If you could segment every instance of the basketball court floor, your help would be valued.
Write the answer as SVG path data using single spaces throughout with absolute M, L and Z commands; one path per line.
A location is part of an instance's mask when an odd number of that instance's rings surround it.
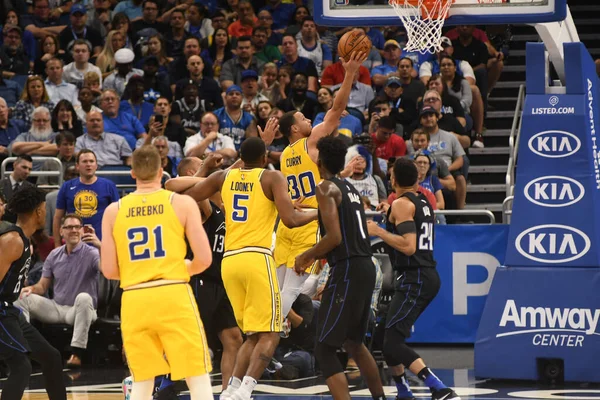
M 514 382 L 483 380 L 476 379 L 473 372 L 473 348 L 430 348 L 416 348 L 433 369 L 435 374 L 441 378 L 447 385 L 452 386 L 463 399 L 474 400 L 558 399 L 575 400 L 600 400 L 600 385 L 574 384 L 551 386 L 533 382 Z M 104 368 L 84 368 L 78 371 L 65 370 L 64 374 L 69 400 L 123 400 L 122 381 L 128 373 L 125 367 L 106 367 Z M 331 399 L 324 380 L 319 376 L 291 381 L 260 381 L 254 394 L 254 400 L 310 400 Z M 352 398 L 370 399 L 371 397 L 362 380 L 358 371 L 347 371 Z M 39 372 L 33 372 L 29 389 L 23 398 L 27 400 L 37 400 L 48 399 L 43 388 L 43 378 Z M 413 377 L 410 382 L 416 398 L 429 398 L 429 391 Z M 384 368 L 386 397 L 394 400 L 396 391 L 395 387 Z M 216 373 L 213 377 L 213 387 L 215 394 L 220 392 L 220 376 Z M 185 400 L 189 398 L 184 392 L 179 398 Z

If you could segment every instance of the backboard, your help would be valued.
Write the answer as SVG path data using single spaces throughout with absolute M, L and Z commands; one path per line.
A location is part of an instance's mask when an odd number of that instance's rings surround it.
M 451 7 L 446 25 L 469 25 L 523 23 L 538 23 L 564 20 L 567 14 L 566 0 L 484 0 L 480 5 L 479 0 L 455 0 Z M 384 0 L 314 0 L 314 18 L 317 25 L 330 26 L 390 26 L 402 24 L 400 20 L 390 5 Z

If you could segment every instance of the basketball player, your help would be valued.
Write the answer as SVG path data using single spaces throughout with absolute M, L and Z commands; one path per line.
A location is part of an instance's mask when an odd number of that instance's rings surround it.
M 411 334 L 411 329 L 417 319 L 439 292 L 440 280 L 433 255 L 434 222 L 435 218 L 433 210 L 427 199 L 421 194 L 417 193 L 418 185 L 418 174 L 414 161 L 400 158 L 395 161 L 392 174 L 392 183 L 398 197 L 388 209 L 386 230 L 370 220 L 367 225 L 369 235 L 380 237 L 391 248 L 389 254 L 394 267 L 398 274 L 395 291 L 387 313 L 383 350 L 384 356 L 397 387 L 398 399 L 414 398 L 405 375 L 405 366 L 430 388 L 433 400 L 459 400 L 460 398 L 454 391 L 447 387 L 426 366 L 422 358 L 404 342 Z
M 349 354 L 356 362 L 374 399 L 385 399 L 381 380 L 375 360 L 363 343 L 367 330 L 370 313 L 370 306 L 376 278 L 376 270 L 371 259 L 372 255 L 370 240 L 366 230 L 366 219 L 360 195 L 354 187 L 336 176 L 344 167 L 347 148 L 341 138 L 326 137 L 319 140 L 316 147 L 319 153 L 317 164 L 320 176 L 325 180 L 316 187 L 320 228 L 323 235 L 320 241 L 295 259 L 295 271 L 301 274 L 318 259 L 327 258 L 330 268 L 330 273 L 323 293 L 318 315 L 316 357 L 333 398 L 337 400 L 350 400 L 349 388 L 344 369 L 337 356 L 337 350 L 343 346 Z
M 291 111 L 284 114 L 280 119 L 279 123 L 281 133 L 289 139 L 290 145 L 283 150 L 281 157 L 281 171 L 287 179 L 289 195 L 293 201 L 303 198 L 302 204 L 306 207 L 317 208 L 316 191 L 316 186 L 322 181 L 316 164 L 318 156 L 317 143 L 320 138 L 331 135 L 338 126 L 343 111 L 345 111 L 355 77 L 362 63 L 368 57 L 363 52 L 353 53 L 347 62 L 342 61 L 345 71 L 344 79 L 332 107 L 326 114 L 322 123 L 312 128 L 311 122 L 301 112 Z M 310 248 L 319 240 L 319 225 L 316 221 L 299 229 L 291 229 L 282 224 L 277 228 L 274 256 L 276 262 L 278 278 L 281 287 L 282 305 L 282 312 L 285 318 L 290 311 L 292 305 L 301 291 L 310 296 L 315 294 L 320 264 L 316 263 L 307 267 L 307 274 L 297 275 L 293 270 L 296 256 Z M 311 277 L 309 282 L 305 283 L 308 277 Z M 289 325 L 283 328 L 289 331 Z M 302 289 L 304 284 L 307 289 Z
M 144 145 L 136 150 L 133 155 L 131 175 L 136 181 L 136 191 L 109 206 L 104 213 L 102 228 L 104 234 L 101 255 L 101 269 L 106 278 L 119 280 L 124 291 L 121 310 L 123 343 L 133 380 L 131 400 L 146 400 L 152 397 L 155 376 L 170 374 L 174 380 L 186 379 L 193 400 L 212 398 L 212 390 L 209 375 L 211 368 L 210 357 L 202 324 L 191 288 L 188 284 L 190 277 L 207 269 L 212 261 L 212 254 L 197 205 L 191 198 L 161 189 L 162 168 L 159 152 L 153 145 Z M 189 241 L 194 255 L 193 261 L 185 260 L 186 250 L 185 237 Z
M 232 305 L 238 325 L 248 337 L 238 352 L 232 377 L 226 390 L 222 392 L 220 399 L 249 400 L 257 381 L 270 361 L 278 343 L 282 325 L 281 303 L 275 265 L 270 251 L 273 231 L 278 212 L 281 220 L 288 227 L 302 226 L 316 219 L 316 211 L 296 211 L 289 197 L 285 180 L 281 172 L 262 169 L 267 162 L 265 141 L 257 137 L 249 137 L 240 146 L 240 155 L 245 168 L 216 172 L 187 191 L 196 201 L 201 201 L 220 190 L 224 205 L 226 226 L 225 249 L 221 272 L 226 291 Z
M 37 230 L 44 228 L 46 211 L 45 204 L 45 193 L 33 186 L 26 186 L 14 194 L 8 204 L 9 211 L 17 215 L 16 225 L 6 222 L 0 222 L 0 327 L 0 359 L 6 363 L 10 370 L 8 378 L 2 386 L 1 400 L 21 400 L 28 384 L 32 370 L 30 358 L 40 363 L 45 380 L 46 388 L 50 400 L 66 400 L 66 391 L 62 375 L 62 362 L 60 352 L 52 347 L 34 327 L 28 323 L 19 309 L 13 306 L 13 302 L 17 300 L 28 276 L 32 254 L 30 238 Z

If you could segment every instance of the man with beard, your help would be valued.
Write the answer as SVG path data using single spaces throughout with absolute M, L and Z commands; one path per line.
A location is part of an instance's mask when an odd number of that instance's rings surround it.
M 219 132 L 224 135 L 231 137 L 234 141 L 237 151 L 239 151 L 241 145 L 244 140 L 249 137 L 254 137 L 258 134 L 256 121 L 252 115 L 241 108 L 242 98 L 242 91 L 240 87 L 236 85 L 232 85 L 226 90 L 225 101 L 225 106 L 214 111 L 214 114 L 218 117 L 220 127 Z
M 317 101 L 306 96 L 307 91 L 309 87 L 309 78 L 304 72 L 296 72 L 291 81 L 291 94 L 285 99 L 278 102 L 277 107 L 285 112 L 294 111 L 299 111 L 308 119 L 313 120 L 318 112 L 319 105 Z
M 3 29 L 4 38 L 4 42 L 0 49 L 0 59 L 3 70 L 2 74 L 4 78 L 10 79 L 17 75 L 27 75 L 30 68 L 29 57 L 25 52 L 22 41 L 22 31 L 20 27 L 13 25 L 8 25 Z
M 10 145 L 9 149 L 12 153 L 20 155 L 26 154 L 32 156 L 55 156 L 58 152 L 58 148 L 54 142 L 57 133 L 52 131 L 50 111 L 44 106 L 35 108 L 32 114 L 32 119 L 33 123 L 29 131 L 21 133 Z

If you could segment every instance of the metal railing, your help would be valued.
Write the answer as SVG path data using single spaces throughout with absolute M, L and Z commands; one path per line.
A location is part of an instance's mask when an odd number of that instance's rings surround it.
M 101 177 L 111 177 L 109 176 L 118 177 L 131 177 L 131 171 L 129 170 L 108 170 L 104 171 L 102 170 L 98 170 L 95 175 Z M 135 180 L 131 178 L 132 183 L 121 183 L 115 185 L 119 189 L 135 189 L 136 185 Z M 170 179 L 171 175 L 165 171 L 163 171 L 163 179 Z
M 506 197 L 502 205 L 502 215 L 503 223 L 506 224 L 510 224 L 511 220 L 512 213 L 512 209 L 514 198 L 515 197 L 511 195 L 511 196 Z
M 29 176 L 36 177 L 42 176 L 51 177 L 58 177 L 58 185 L 40 185 L 39 187 L 43 189 L 50 188 L 61 188 L 63 181 L 63 166 L 61 161 L 55 157 L 51 157 L 35 156 L 32 157 L 33 163 L 43 162 L 44 163 L 49 161 L 58 166 L 58 170 L 44 171 L 32 171 Z M 0 179 L 4 178 L 7 171 L 7 165 L 10 163 L 14 163 L 17 159 L 17 157 L 9 157 L 4 159 L 0 167 Z
M 489 219 L 489 224 L 495 224 L 496 220 L 494 215 L 491 211 L 482 209 L 470 209 L 468 210 L 435 210 L 434 213 L 440 215 L 463 216 L 487 216 Z M 380 212 L 374 211 L 365 211 L 367 218 L 386 216 Z
M 515 172 L 521 129 L 522 117 L 522 113 L 524 105 L 525 93 L 525 86 L 521 85 L 519 88 L 518 98 L 510 134 L 509 139 L 509 157 L 506 176 L 505 178 L 506 188 L 506 196 L 508 197 L 513 195 L 515 180 Z

